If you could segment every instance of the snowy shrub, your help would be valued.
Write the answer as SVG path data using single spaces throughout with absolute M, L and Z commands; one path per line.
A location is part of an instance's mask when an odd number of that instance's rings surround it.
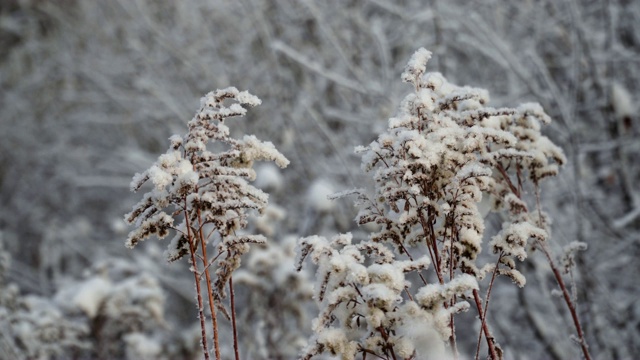
M 245 288 L 243 305 L 238 314 L 239 327 L 244 330 L 244 338 L 253 339 L 244 345 L 246 359 L 293 359 L 305 343 L 308 332 L 310 318 L 307 316 L 312 297 L 312 280 L 308 272 L 297 272 L 294 265 L 295 259 L 295 248 L 297 237 L 289 235 L 284 237 L 278 242 L 272 242 L 254 247 L 248 255 L 246 264 L 234 274 L 234 284 L 237 284 L 239 295 Z
M 3 248 L 2 234 L 0 232 L 0 358 L 13 359 L 40 359 L 61 358 L 75 354 L 79 354 L 90 346 L 86 338 L 89 329 L 83 324 L 69 319 L 56 303 L 47 298 L 31 295 L 25 296 L 20 294 L 20 289 L 14 284 L 6 283 L 6 274 L 10 265 L 10 258 Z
M 233 139 L 225 122 L 227 118 L 245 115 L 247 110 L 242 106 L 255 106 L 261 103 L 260 99 L 244 91 L 231 87 L 211 92 L 201 99 L 200 109 L 188 124 L 189 132 L 183 136 L 174 135 L 170 139 L 170 148 L 146 171 L 135 175 L 131 185 L 132 191 L 137 191 L 145 182 L 151 182 L 153 187 L 125 218 L 128 223 L 136 225 L 126 241 L 127 247 L 133 248 L 141 241 L 153 235 L 161 239 L 173 231 L 174 235 L 166 251 L 167 260 L 173 262 L 187 255 L 195 280 L 199 316 L 202 333 L 202 345 L 205 358 L 209 358 L 204 314 L 203 295 L 207 297 L 213 325 L 213 342 L 216 359 L 220 359 L 220 349 L 218 337 L 217 310 L 232 321 L 236 359 L 238 354 L 232 274 L 240 265 L 240 257 L 249 250 L 249 244 L 262 244 L 266 242 L 265 236 L 243 234 L 242 230 L 248 225 L 248 215 L 251 210 L 263 211 L 267 204 L 268 195 L 248 183 L 257 177 L 253 167 L 254 161 L 271 160 L 281 167 L 286 167 L 289 162 L 270 142 L 262 142 L 255 137 L 246 135 L 241 139 Z M 223 302 L 227 296 L 227 283 L 230 296 L 228 309 Z M 206 291 L 200 288 L 204 276 Z
M 85 306 L 91 306 L 89 301 L 98 301 L 98 311 L 91 318 L 92 329 L 98 340 L 96 352 L 100 356 L 106 356 L 124 357 L 122 339 L 131 334 L 151 333 L 165 326 L 164 315 L 164 295 L 156 279 L 146 274 L 131 277 L 114 284 L 96 277 L 84 284 L 79 294 L 74 300 L 79 304 L 86 302 Z M 104 293 L 103 298 L 85 298 L 92 293 Z
M 451 356 L 457 357 L 455 315 L 470 308 L 469 300 L 477 311 L 480 322 L 476 359 L 484 334 L 490 359 L 502 359 L 502 353 L 487 324 L 487 308 L 496 276 L 505 276 L 522 288 L 527 281 L 516 265 L 517 261 L 524 261 L 533 248 L 540 249 L 550 262 L 571 311 L 585 356 L 589 357 L 572 300 L 548 250 L 549 218 L 540 208 L 538 187 L 541 181 L 558 173 L 558 167 L 566 162 L 562 150 L 539 132 L 542 126 L 551 122 L 539 104 L 523 104 L 516 108 L 492 108 L 487 106 L 489 96 L 486 90 L 452 85 L 439 73 L 426 73 L 426 65 L 431 56 L 429 51 L 420 48 L 411 58 L 402 75 L 402 80 L 411 84 L 414 91 L 404 98 L 396 115 L 389 120 L 387 130 L 368 146 L 355 149 L 362 157 L 362 169 L 372 175 L 376 187 L 373 195 L 361 189 L 342 192 L 335 197 L 356 196 L 359 210 L 356 220 L 360 225 L 374 223 L 382 226 L 367 239 L 353 244 L 351 234 L 339 235 L 330 240 L 316 236 L 300 239 L 298 270 L 307 256 L 318 266 L 314 297 L 321 311 L 313 324 L 314 335 L 302 358 L 309 359 L 321 353 L 340 355 L 342 359 L 354 359 L 358 354 L 386 359 L 440 359 L 445 353 L 445 342 Z M 503 220 L 502 230 L 486 241 L 484 216 L 490 210 Z M 496 256 L 489 263 L 479 263 L 479 255 L 484 248 Z M 486 296 L 480 294 L 480 281 L 489 277 Z M 533 201 L 526 196 L 530 192 L 534 193 Z
M 116 258 L 108 258 L 94 264 L 91 268 L 85 270 L 83 279 L 67 282 L 55 296 L 54 300 L 68 316 L 85 323 L 92 338 L 92 347 L 84 353 L 87 357 L 97 359 L 125 358 L 136 359 L 152 359 L 192 358 L 199 353 L 198 345 L 200 335 L 194 336 L 189 332 L 174 332 L 175 324 L 169 323 L 167 317 L 166 294 L 158 277 L 147 269 L 144 260 L 138 263 Z

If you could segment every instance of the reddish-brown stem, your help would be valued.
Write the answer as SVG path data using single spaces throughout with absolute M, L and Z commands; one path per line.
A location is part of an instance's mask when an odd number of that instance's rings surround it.
M 450 244 L 449 265 L 449 275 L 450 281 L 453 280 L 454 274 L 454 234 L 456 240 L 459 240 L 459 237 L 456 226 L 452 225 L 451 229 L 450 240 Z M 453 224 L 453 220 L 452 223 Z
M 437 243 L 435 234 L 435 230 L 433 226 L 433 222 L 431 220 L 431 215 L 427 224 L 429 227 L 431 238 L 431 244 L 433 247 L 437 267 L 439 276 L 440 282 L 442 285 L 444 283 L 444 279 L 442 273 L 440 255 L 439 255 Z
M 574 302 L 571 299 L 571 297 L 562 277 L 545 244 L 539 240 L 535 240 L 545 255 L 554 274 L 555 279 L 562 291 L 564 300 L 569 308 L 579 339 L 581 348 L 586 360 L 590 360 L 591 358 L 581 325 L 579 319 Z M 540 194 L 537 182 L 535 187 L 536 199 L 536 206 L 537 204 L 539 226 L 542 227 L 542 214 L 540 202 Z
M 475 358 L 477 360 L 479 359 L 480 346 L 482 337 L 482 329 L 485 328 L 487 312 L 492 288 L 497 274 L 498 268 L 500 261 L 504 254 L 504 252 L 501 252 L 497 261 L 494 269 L 492 275 L 488 289 L 484 305 L 483 314 L 481 318 L 482 323 L 480 332 L 478 336 L 477 347 Z
M 436 263 L 435 263 L 437 270 L 438 276 L 441 284 L 445 283 L 444 282 L 441 266 L 440 256 L 439 256 L 434 227 L 433 226 L 433 217 L 432 208 L 430 205 L 428 208 L 428 221 L 426 221 L 426 225 L 427 225 L 429 229 L 429 233 L 431 241 L 431 246 L 433 247 Z M 425 221 L 421 213 L 421 221 Z M 424 222 L 423 225 L 424 227 Z
M 206 270 L 212 265 L 213 265 L 216 260 L 220 257 L 222 253 L 218 253 L 217 255 L 210 260 L 207 260 L 206 262 L 207 264 L 204 270 Z
M 229 279 L 230 302 L 232 322 L 233 340 L 235 359 L 238 360 L 240 359 L 239 354 L 238 337 L 236 321 L 235 298 L 232 278 L 231 276 Z
M 449 267 L 449 275 L 450 281 L 453 280 L 454 268 L 453 264 L 454 262 L 454 243 L 453 245 L 454 237 L 454 231 L 457 240 L 458 235 L 456 231 L 455 233 L 456 228 L 453 224 L 451 228 L 450 240 Z M 451 331 L 450 344 L 452 351 L 454 359 L 455 360 L 459 358 L 456 341 L 455 325 L 454 318 L 454 314 L 450 314 L 450 325 Z M 456 301 L 455 295 L 451 301 L 450 306 L 454 305 Z
M 219 338 L 218 331 L 217 316 L 216 312 L 210 273 L 208 264 L 207 263 L 207 259 L 206 242 L 203 236 L 202 227 L 202 223 L 201 212 L 202 211 L 198 210 L 198 220 L 200 224 L 199 230 L 198 232 L 203 260 L 204 268 L 204 272 L 206 280 L 208 295 L 208 300 L 212 318 L 213 334 L 214 348 L 215 356 L 216 360 L 220 360 L 221 359 L 219 347 Z
M 424 217 L 421 210 L 418 211 L 419 218 L 421 225 L 423 229 L 423 234 L 426 240 L 432 262 L 436 271 L 437 276 L 440 284 L 444 284 L 444 280 L 441 273 L 439 257 L 437 250 L 437 244 L 432 231 L 430 235 L 427 229 L 431 229 L 427 223 L 427 221 Z
M 377 329 L 380 333 L 385 342 L 388 342 L 388 335 L 384 328 L 381 326 L 380 325 Z M 389 346 L 389 350 L 394 360 L 397 360 L 394 350 L 392 346 Z
M 485 319 L 482 303 L 478 290 L 473 289 L 473 294 L 478 313 L 481 318 L 482 326 L 482 331 L 484 331 L 486 340 L 487 340 L 487 344 L 489 349 L 490 358 L 493 360 L 497 360 L 499 359 L 495 345 L 494 339 L 489 330 L 488 325 Z
M 575 304 L 572 300 L 569 291 L 566 286 L 560 272 L 557 267 L 545 245 L 539 241 L 537 241 L 538 244 L 547 258 L 555 278 L 562 292 L 565 301 L 568 307 L 575 327 L 578 334 L 579 342 L 584 356 L 586 360 L 591 360 L 591 358 L 581 325 L 577 312 Z
M 414 301 L 412 296 L 407 287 L 404 288 L 404 289 L 410 301 Z
M 210 357 L 208 349 L 205 322 L 203 303 L 201 292 L 200 278 L 197 269 L 196 249 L 195 244 L 196 240 L 192 234 L 189 219 L 189 215 L 186 210 L 184 212 L 188 237 L 191 264 L 193 268 L 193 270 L 196 288 L 199 317 L 201 329 L 201 341 L 205 360 L 209 360 Z M 185 210 L 186 208 L 186 196 L 185 198 Z
M 502 164 L 498 162 L 497 164 L 497 168 L 507 183 L 507 184 L 512 192 L 519 198 L 520 198 L 520 193 L 516 187 L 513 184 Z
M 414 260 L 412 256 L 408 251 L 402 242 L 400 242 L 399 240 L 398 245 L 411 261 L 413 261 Z M 422 274 L 418 272 L 418 274 L 422 281 L 426 286 L 427 282 L 423 275 Z
M 194 248 L 192 244 L 190 247 L 191 261 L 194 267 L 194 271 L 193 271 L 195 279 L 197 295 L 198 308 L 201 330 L 201 342 L 203 350 L 205 360 L 210 359 L 206 337 L 207 339 L 206 332 L 204 315 L 203 306 L 203 302 L 201 294 L 201 288 L 199 279 L 197 271 L 195 271 L 196 263 L 196 259 L 194 255 L 196 250 Z

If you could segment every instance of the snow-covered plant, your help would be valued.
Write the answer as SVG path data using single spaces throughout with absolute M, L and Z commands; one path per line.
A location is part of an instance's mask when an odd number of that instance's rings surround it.
M 446 341 L 452 356 L 457 357 L 454 315 L 469 308 L 468 299 L 474 304 L 481 322 L 476 354 L 478 359 L 483 333 L 486 339 L 490 359 L 502 358 L 502 351 L 491 334 L 486 318 L 490 295 L 496 276 L 505 275 L 520 287 L 525 285 L 525 277 L 517 270 L 516 261 L 525 261 L 531 247 L 540 248 L 549 260 L 570 308 L 584 353 L 588 359 L 588 354 L 573 302 L 569 299 L 566 287 L 548 250 L 549 219 L 540 209 L 538 186 L 543 179 L 557 174 L 559 166 L 566 162 L 562 151 L 540 132 L 541 126 L 551 121 L 539 104 L 523 104 L 516 108 L 492 108 L 487 106 L 489 96 L 486 90 L 452 85 L 439 73 L 426 73 L 426 65 L 432 53 L 422 48 L 412 56 L 402 75 L 402 80 L 413 85 L 413 92 L 404 98 L 396 115 L 389 120 L 387 130 L 367 147 L 357 147 L 356 152 L 362 155 L 362 169 L 372 174 L 376 192 L 372 195 L 361 189 L 343 192 L 335 197 L 355 195 L 360 212 L 355 220 L 360 224 L 376 223 L 381 229 L 357 244 L 352 244 L 351 235 L 339 235 L 330 241 L 316 236 L 300 239 L 300 267 L 307 254 L 318 265 L 315 297 L 321 312 L 313 325 L 315 334 L 302 358 L 307 359 L 324 352 L 341 355 L 343 359 L 353 359 L 359 353 L 385 359 L 415 359 L 442 358 Z M 503 221 L 502 229 L 485 244 L 485 217 L 488 211 L 497 212 Z M 477 263 L 483 247 L 496 254 L 496 259 L 486 264 Z M 484 301 L 480 291 L 479 280 L 490 277 Z M 530 207 L 524 195 L 531 189 L 535 192 L 534 205 Z M 412 284 L 406 280 L 408 273 L 415 273 Z
M 339 234 L 330 240 L 317 236 L 304 238 L 299 242 L 300 256 L 296 269 L 301 270 L 303 260 L 308 256 L 318 265 L 314 295 L 320 306 L 320 313 L 311 326 L 315 334 L 302 359 L 310 359 L 315 355 L 325 352 L 335 355 L 341 355 L 342 359 L 355 359 L 359 352 L 364 359 L 368 354 L 384 358 L 412 358 L 418 351 L 422 359 L 428 356 L 439 358 L 444 354 L 442 336 L 450 331 L 447 324 L 448 314 L 465 309 L 465 303 L 458 303 L 456 307 L 442 311 L 432 296 L 450 299 L 456 295 L 462 295 L 477 287 L 475 280 L 468 275 L 447 289 L 434 289 L 430 292 L 419 293 L 417 301 L 403 302 L 403 292 L 408 291 L 410 284 L 405 278 L 406 273 L 419 272 L 427 268 L 431 262 L 427 256 L 414 260 L 398 260 L 392 250 L 382 244 L 364 240 L 357 244 L 352 244 L 352 234 Z M 430 310 L 422 310 L 418 304 L 423 304 Z
M 243 305 L 238 314 L 239 327 L 252 339 L 244 344 L 246 359 L 290 359 L 295 357 L 309 334 L 309 318 L 307 314 L 312 305 L 312 285 L 311 274 L 306 272 L 297 272 L 294 265 L 297 236 L 289 235 L 284 237 L 278 242 L 271 241 L 265 245 L 254 247 L 249 254 L 243 268 L 238 270 L 233 278 L 239 293 L 244 293 Z
M 92 339 L 92 348 L 82 354 L 82 358 L 103 359 L 120 358 L 147 359 L 192 358 L 200 353 L 198 347 L 200 334 L 182 331 L 178 333 L 171 331 L 173 326 L 165 316 L 167 308 L 165 304 L 167 296 L 156 273 L 145 268 L 150 264 L 150 260 L 143 257 L 144 261 L 132 262 L 126 259 L 108 258 L 96 262 L 84 272 L 82 280 L 67 280 L 65 285 L 56 293 L 54 300 L 68 316 L 86 324 Z
M 169 244 L 166 253 L 167 260 L 173 262 L 187 255 L 195 280 L 199 316 L 202 333 L 202 345 L 205 358 L 209 358 L 206 334 L 203 295 L 207 297 L 213 325 L 213 342 L 216 359 L 220 359 L 220 352 L 216 311 L 220 311 L 232 321 L 235 354 L 238 359 L 238 353 L 232 273 L 240 266 L 240 257 L 249 250 L 249 244 L 263 244 L 266 240 L 262 235 L 247 235 L 240 232 L 247 226 L 249 211 L 254 210 L 261 211 L 266 207 L 268 195 L 248 183 L 255 179 L 256 174 L 252 167 L 254 162 L 262 160 L 273 161 L 280 167 L 286 167 L 289 162 L 270 142 L 262 142 L 254 136 L 245 136 L 241 139 L 233 139 L 225 122 L 227 118 L 245 115 L 247 110 L 242 106 L 256 106 L 262 102 L 257 97 L 232 87 L 211 92 L 201 99 L 200 109 L 188 124 L 189 132 L 183 136 L 174 135 L 170 139 L 170 147 L 150 168 L 141 174 L 136 174 L 131 184 L 131 190 L 136 191 L 149 180 L 154 186 L 125 218 L 128 223 L 136 225 L 126 240 L 127 247 L 133 248 L 136 244 L 152 235 L 163 239 L 173 230 L 175 235 Z M 227 284 L 230 292 L 229 311 L 222 302 L 227 296 Z M 206 285 L 206 291 L 201 289 L 202 279 Z
M 69 303 L 75 305 L 84 312 L 89 319 L 91 330 L 96 339 L 95 352 L 98 358 L 114 357 L 118 358 L 125 357 L 123 339 L 131 334 L 146 335 L 151 335 L 155 332 L 166 327 L 164 316 L 164 293 L 157 280 L 150 275 L 142 273 L 114 283 L 107 277 L 96 276 L 89 279 L 78 286 L 75 295 Z
M 68 357 L 72 354 L 80 354 L 89 347 L 89 343 L 86 339 L 88 328 L 82 324 L 67 318 L 56 302 L 50 299 L 33 295 L 22 295 L 17 285 L 6 282 L 6 273 L 10 266 L 10 259 L 3 247 L 2 235 L 0 232 L 0 358 L 7 359 L 43 359 Z

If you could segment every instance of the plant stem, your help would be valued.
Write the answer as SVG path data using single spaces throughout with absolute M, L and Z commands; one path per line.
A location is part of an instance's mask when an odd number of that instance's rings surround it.
M 191 264 L 193 268 L 194 278 L 196 287 L 198 308 L 201 331 L 201 341 L 205 360 L 209 360 L 210 358 L 207 342 L 204 311 L 201 290 L 200 278 L 197 269 L 197 265 L 195 241 L 196 241 L 191 231 L 191 227 L 189 221 L 189 215 L 186 210 L 186 196 L 185 199 L 185 210 L 184 212 L 186 224 L 188 238 Z
M 201 341 L 205 360 L 207 360 L 210 358 L 206 338 L 205 317 L 203 309 L 203 300 L 202 300 L 200 283 L 197 271 L 193 271 L 195 279 L 197 295 L 198 308 L 201 330 Z M 191 244 L 191 260 L 192 264 L 196 264 L 195 250 Z
M 513 193 L 519 198 L 521 198 L 521 195 L 517 188 L 514 186 L 505 169 L 502 164 L 498 161 L 497 168 L 503 177 L 512 192 Z
M 553 272 L 555 278 L 562 291 L 564 300 L 569 308 L 580 342 L 580 345 L 586 360 L 591 360 L 591 358 L 581 325 L 577 313 L 575 304 L 572 300 L 568 290 L 560 273 L 551 256 L 546 244 L 536 239 L 537 243 L 544 253 Z M 540 202 L 540 194 L 538 185 L 536 184 L 535 188 L 536 196 L 536 206 L 537 204 L 539 226 L 542 227 L 542 214 Z
M 501 252 L 494 268 L 489 286 L 486 297 L 483 312 L 481 319 L 482 323 L 481 329 L 478 336 L 477 347 L 475 358 L 477 360 L 479 359 L 480 346 L 482 335 L 482 329 L 484 329 L 486 324 L 486 318 L 491 292 L 497 273 L 498 268 L 500 261 L 504 254 L 504 252 Z
M 232 323 L 233 337 L 233 342 L 235 358 L 237 360 L 241 359 L 239 356 L 238 337 L 236 319 L 235 302 L 235 298 L 232 278 L 231 276 L 229 279 L 230 302 L 231 310 Z
M 498 356 L 495 345 L 493 336 L 491 334 L 485 319 L 482 303 L 478 290 L 473 289 L 473 294 L 479 316 L 481 317 L 482 326 L 482 330 L 485 334 L 485 338 L 487 339 L 487 344 L 489 349 L 489 353 L 492 360 L 496 360 L 500 359 Z
M 433 231 L 429 231 L 433 228 L 430 227 L 420 209 L 418 209 L 418 213 L 420 222 L 423 230 L 423 234 L 425 238 L 432 262 L 436 271 L 436 274 L 441 285 L 444 284 L 444 281 L 440 267 L 439 256 L 437 250 L 437 245 L 435 237 Z
M 591 360 L 591 358 L 581 325 L 580 323 L 575 304 L 571 299 L 570 294 L 558 269 L 551 257 L 549 252 L 545 245 L 538 240 L 538 244 L 547 258 L 555 278 L 563 294 L 563 297 L 568 307 L 575 327 L 578 334 L 579 342 L 584 356 L 586 360 Z
M 449 278 L 452 282 L 454 275 L 454 265 L 453 267 L 454 259 L 454 231 L 455 233 L 455 237 L 459 242 L 458 234 L 455 226 L 451 226 L 451 230 L 449 250 Z M 450 314 L 450 320 L 451 336 L 449 340 L 453 355 L 454 360 L 457 360 L 459 357 L 456 341 L 454 314 Z M 448 306 L 453 306 L 457 302 L 455 295 Z M 446 237 L 446 231 L 445 233 L 445 239 Z
M 219 347 L 219 336 L 218 331 L 217 316 L 215 306 L 215 300 L 213 297 L 213 292 L 209 267 L 207 263 L 208 260 L 206 248 L 206 242 L 203 235 L 202 228 L 202 223 L 201 212 L 202 211 L 198 210 L 198 220 L 200 224 L 198 235 L 200 242 L 204 266 L 204 272 L 206 280 L 208 295 L 208 301 L 211 314 L 212 318 L 213 334 L 214 348 L 215 356 L 216 360 L 220 360 L 221 359 Z
M 377 329 L 380 333 L 386 344 L 384 345 L 388 346 L 388 350 L 389 350 L 394 360 L 397 360 L 393 347 L 394 346 L 390 346 L 388 342 L 389 337 L 383 326 L 379 326 Z

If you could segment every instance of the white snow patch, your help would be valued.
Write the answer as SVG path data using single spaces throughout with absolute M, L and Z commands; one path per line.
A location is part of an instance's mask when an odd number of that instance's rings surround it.
M 627 117 L 631 117 L 635 111 L 635 106 L 632 98 L 630 93 L 623 85 L 618 82 L 614 82 L 611 89 L 612 93 L 612 103 L 615 114 L 620 119 Z
M 89 318 L 94 318 L 97 314 L 104 300 L 112 290 L 113 286 L 111 282 L 105 279 L 99 277 L 95 277 L 80 285 L 78 290 L 72 300 L 72 304 L 83 311 Z
M 329 212 L 333 209 L 335 205 L 333 201 L 329 199 L 329 196 L 336 192 L 332 183 L 325 179 L 319 179 L 312 184 L 307 193 L 307 201 L 309 205 L 313 207 L 316 211 L 321 212 Z

